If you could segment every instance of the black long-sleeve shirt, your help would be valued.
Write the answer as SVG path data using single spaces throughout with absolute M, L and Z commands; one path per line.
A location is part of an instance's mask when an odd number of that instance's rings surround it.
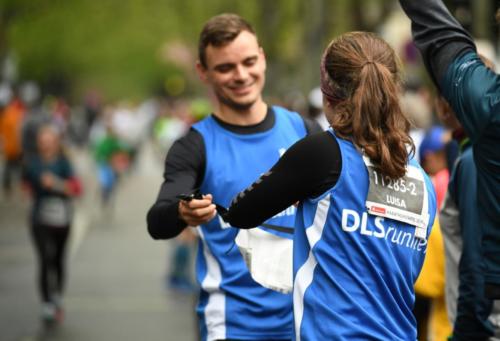
M 297 202 L 309 197 L 316 197 L 322 194 L 334 186 L 339 178 L 342 166 L 340 148 L 336 139 L 329 131 L 324 133 L 310 135 L 291 146 L 272 168 L 244 191 L 234 198 L 228 211 L 218 208 L 219 212 L 225 221 L 238 228 L 251 228 L 260 225 L 266 220 Z
M 204 141 L 200 133 L 191 128 L 186 135 L 174 143 L 167 154 L 163 176 L 164 180 L 162 184 L 156 201 L 150 209 L 147 215 L 147 221 L 148 231 L 153 239 L 168 239 L 176 236 L 188 225 L 179 217 L 178 208 L 179 199 L 175 197 L 182 193 L 192 193 L 201 186 L 205 172 L 206 156 Z M 215 120 L 226 129 L 237 134 L 253 134 L 267 131 L 275 125 L 275 114 L 270 106 L 264 120 L 258 124 L 246 126 L 233 125 L 225 122 L 214 116 Z M 321 128 L 313 121 L 304 118 L 306 130 L 308 134 L 320 132 Z

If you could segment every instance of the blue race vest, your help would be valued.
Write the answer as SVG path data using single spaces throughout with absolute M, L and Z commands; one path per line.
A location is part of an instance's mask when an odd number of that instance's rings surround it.
M 416 324 L 412 310 L 414 299 L 414 285 L 423 263 L 427 244 L 426 239 L 415 238 L 415 227 L 395 220 L 369 215 L 365 206 L 369 187 L 369 180 L 367 168 L 360 153 L 351 142 L 337 138 L 342 156 L 342 167 L 341 174 L 335 186 L 317 198 L 310 198 L 300 204 L 297 216 L 294 245 L 294 311 L 296 340 L 416 340 Z M 433 223 L 436 205 L 434 191 L 426 175 L 423 186 L 427 188 L 429 217 L 427 236 Z M 412 165 L 421 170 L 417 164 L 411 161 Z
M 230 339 L 273 340 L 291 338 L 293 328 L 292 315 L 292 294 L 282 294 L 262 287 L 253 280 L 234 241 L 239 229 L 227 226 L 218 215 L 212 221 L 199 227 L 200 239 L 196 270 L 201 292 L 197 311 L 200 321 L 201 335 L 203 340 Z M 279 107 L 273 107 L 275 123 L 272 129 L 261 133 L 251 134 L 239 134 L 226 130 L 211 116 L 192 126 L 203 136 L 206 152 L 206 168 L 201 190 L 203 194 L 212 194 L 215 203 L 228 207 L 235 196 L 250 185 L 275 164 L 287 148 L 306 135 L 305 124 L 299 115 Z M 292 207 L 270 219 L 266 223 L 293 228 L 295 217 L 295 208 Z

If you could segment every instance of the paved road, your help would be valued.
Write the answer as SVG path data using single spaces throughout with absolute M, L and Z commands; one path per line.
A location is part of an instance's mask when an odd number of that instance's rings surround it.
M 145 213 L 156 195 L 161 175 L 161 162 L 156 161 L 150 147 L 146 146 L 135 171 L 122 181 L 116 200 L 113 213 L 102 209 L 97 193 L 92 162 L 84 152 L 74 152 L 77 169 L 84 179 L 87 194 L 78 201 L 77 213 L 71 237 L 68 264 L 69 278 L 65 297 L 66 319 L 60 327 L 50 330 L 43 329 L 39 320 L 39 304 L 35 284 L 35 259 L 27 228 L 28 201 L 19 192 L 10 200 L 0 199 L 0 340 L 57 340 L 167 340 L 192 341 L 196 339 L 196 326 L 193 309 L 195 298 L 191 295 L 172 292 L 164 288 L 164 279 L 172 242 L 153 241 L 146 232 Z

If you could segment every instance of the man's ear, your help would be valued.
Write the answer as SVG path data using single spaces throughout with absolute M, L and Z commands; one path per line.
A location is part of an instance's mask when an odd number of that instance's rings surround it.
M 197 60 L 196 63 L 196 67 L 197 73 L 199 77 L 202 82 L 207 83 L 207 71 L 205 67 L 203 66 L 199 60 Z

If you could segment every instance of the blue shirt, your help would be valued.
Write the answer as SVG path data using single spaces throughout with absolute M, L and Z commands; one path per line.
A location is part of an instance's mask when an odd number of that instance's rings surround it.
M 253 280 L 239 251 L 234 242 L 238 231 L 224 223 L 218 215 L 213 220 L 199 227 L 201 241 L 198 252 L 196 270 L 201 289 L 200 299 L 197 310 L 201 327 L 202 340 L 231 339 L 274 340 L 291 338 L 293 326 L 292 317 L 292 298 L 290 294 L 282 294 L 262 287 Z M 279 107 L 273 107 L 276 120 L 273 128 L 265 132 L 253 134 L 238 134 L 224 129 L 213 117 L 209 117 L 193 126 L 203 137 L 206 150 L 206 169 L 201 188 L 201 193 L 212 193 L 214 202 L 227 207 L 234 196 L 251 184 L 263 173 L 273 166 L 288 147 L 307 134 L 304 123 L 299 115 Z M 266 221 L 270 224 L 289 227 L 293 227 L 295 216 L 295 210 L 293 207 Z
M 369 215 L 365 205 L 369 184 L 368 172 L 361 155 L 351 142 L 337 138 L 342 156 L 342 169 L 339 179 L 333 188 L 316 198 L 309 198 L 302 202 L 297 213 L 294 247 L 294 311 L 296 340 L 416 340 L 416 324 L 412 310 L 414 301 L 414 284 L 421 270 L 427 245 L 426 239 L 415 238 L 415 227 L 401 222 Z M 436 205 L 434 190 L 428 177 L 424 175 L 428 196 L 428 210 L 429 216 L 427 236 L 434 220 Z M 423 172 L 415 162 L 411 161 L 412 166 L 418 167 Z

